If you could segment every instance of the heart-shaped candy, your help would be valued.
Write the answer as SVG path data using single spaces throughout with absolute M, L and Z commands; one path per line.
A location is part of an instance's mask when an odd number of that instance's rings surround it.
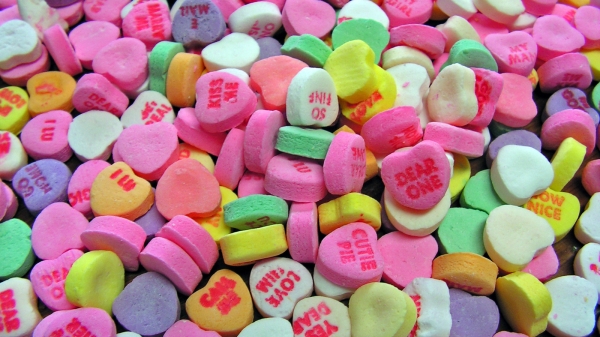
M 67 200 L 67 191 L 68 183 L 71 177 L 71 172 L 65 164 L 59 161 L 52 159 L 42 159 L 25 166 L 18 171 L 13 178 L 13 187 L 16 193 L 24 199 L 25 205 L 32 214 L 36 215 L 49 205 L 53 203 Z
M 14 175 L 23 167 L 27 165 L 28 159 L 27 153 L 25 151 L 22 144 L 16 135 L 8 131 L 0 131 L 0 178 L 8 181 L 13 180 Z
M 593 332 L 596 324 L 595 309 L 598 299 L 598 292 L 594 284 L 584 278 L 573 275 L 568 275 L 556 278 L 546 283 L 545 286 L 548 290 L 552 299 L 552 309 L 548 316 L 548 324 L 547 331 L 554 336 L 587 336 Z
M 262 102 L 264 109 L 273 110 L 285 111 L 286 107 L 287 94 L 290 83 L 297 73 L 304 68 L 309 67 L 306 63 L 285 55 L 281 55 L 260 60 L 253 64 L 250 70 L 250 85 L 253 90 L 260 93 Z
M 212 1 L 206 0 L 184 0 L 176 13 L 173 17 L 173 27 L 172 31 L 174 40 L 190 47 L 206 46 L 221 39 L 225 33 L 226 23 L 224 18 L 220 10 Z
M 326 127 L 332 125 L 337 119 L 339 112 L 339 107 L 335 85 L 331 77 L 325 70 L 318 68 L 304 68 L 293 78 L 288 89 L 288 94 L 286 100 L 286 116 L 291 125 L 300 126 L 311 126 Z
M 406 151 L 396 152 L 384 158 L 381 168 L 381 175 L 386 188 L 398 203 L 407 207 L 422 210 L 431 208 L 443 198 L 449 185 L 450 177 L 450 166 L 444 150 L 435 142 L 426 140 Z
M 572 194 L 565 192 L 556 192 L 548 188 L 547 190 L 531 198 L 524 206 L 525 207 L 548 221 L 555 233 L 555 242 L 560 241 L 572 228 L 575 224 L 579 215 L 580 205 L 578 198 Z
M 26 92 L 21 87 L 11 86 L 0 89 L 0 130 L 4 130 L 9 131 L 17 136 L 24 126 L 29 121 L 28 106 L 29 97 Z
M 76 87 L 76 81 L 72 76 L 66 73 L 57 71 L 49 71 L 34 75 L 27 82 L 27 90 L 30 96 L 28 107 L 30 115 L 34 117 L 42 113 L 54 110 L 63 110 L 68 112 L 72 111 L 74 107 L 72 101 L 73 94 Z
M 537 45 L 531 35 L 521 31 L 514 31 L 507 34 L 490 34 L 485 37 L 484 43 L 498 64 L 498 69 L 500 73 L 509 72 L 525 76 L 529 75 L 535 64 L 537 57 Z
M 30 235 L 31 237 L 31 229 L 26 223 L 18 219 L 12 219 L 0 224 L 0 255 L 4 257 L 0 262 L 0 280 L 4 280 L 13 277 L 21 277 L 26 274 L 33 264 L 35 257 L 32 249 Z
M 155 91 L 145 91 L 139 95 L 131 106 L 125 110 L 121 117 L 121 121 L 124 127 L 127 128 L 135 124 L 146 125 L 161 122 L 174 123 L 175 115 L 171 104 L 165 96 Z
M 309 34 L 317 37 L 322 38 L 330 32 L 334 26 L 336 21 L 335 11 L 329 3 L 320 1 L 310 0 L 292 0 L 286 1 L 282 13 L 282 22 L 285 29 L 290 35 L 298 35 Z
M 64 202 L 55 202 L 47 207 L 38 215 L 33 224 L 31 238 L 32 242 L 32 246 L 37 257 L 43 260 L 55 259 L 65 252 L 71 249 L 84 249 L 84 245 L 81 240 L 80 235 L 87 228 L 89 224 L 88 220 L 81 213 L 74 209 L 68 204 Z
M 292 326 L 288 320 L 278 317 L 271 318 L 266 318 L 260 319 L 252 323 L 242 330 L 238 336 L 239 337 L 252 337 L 267 336 L 290 337 L 294 337 Z
M 2 317 L 2 334 L 6 336 L 31 336 L 33 331 L 41 320 L 41 316 L 38 310 L 37 297 L 30 281 L 22 278 L 13 278 L 0 283 L 0 305 Z
M 228 68 L 240 69 L 249 74 L 252 65 L 259 60 L 260 48 L 255 39 L 245 34 L 233 32 L 222 38 L 222 39 L 207 46 L 202 51 L 202 59 L 206 67 L 210 72 Z M 243 50 L 243 54 L 239 52 Z
M 55 159 L 60 161 L 65 162 L 72 156 L 72 151 L 68 143 L 68 131 L 72 118 L 71 114 L 65 111 L 59 110 L 55 110 L 40 115 L 31 120 L 23 129 L 21 136 L 21 140 L 25 149 L 30 156 L 37 160 L 47 158 Z
M 574 270 L 575 274 L 586 279 L 594 284 L 598 292 L 600 293 L 600 244 L 594 243 L 587 243 L 577 253 L 574 263 Z
M 450 336 L 455 336 L 478 337 L 486 336 L 490 337 L 494 335 L 498 328 L 500 317 L 499 310 L 495 302 L 490 298 L 483 296 L 472 296 L 468 293 L 457 289 L 452 289 L 450 292 L 450 312 L 452 319 L 452 327 L 450 331 Z M 462 294 L 458 295 L 454 292 L 459 292 Z
M 587 204 L 585 210 L 581 215 L 576 223 L 574 232 L 576 237 L 581 243 L 586 244 L 591 242 L 600 243 L 600 229 L 599 222 L 596 220 L 600 218 L 600 193 L 595 193 L 590 199 Z
M 0 24 L 0 44 L 4 46 L 0 54 L 0 69 L 7 70 L 22 64 L 33 62 L 39 58 L 42 54 L 42 45 L 35 29 L 25 21 L 19 20 L 11 20 Z
M 148 58 L 146 48 L 143 42 L 133 38 L 124 37 L 114 40 L 98 51 L 93 60 L 92 67 L 95 72 L 104 76 L 112 83 L 124 91 L 134 91 L 143 85 L 148 77 Z
M 69 128 L 68 136 L 69 144 L 78 158 L 82 161 L 95 160 L 93 159 L 107 160 L 110 156 L 114 144 L 123 130 L 123 126 L 116 116 L 106 111 L 91 111 L 82 114 L 74 118 Z
M 331 337 L 340 336 L 350 336 L 350 319 L 347 307 L 339 301 L 326 297 L 320 296 L 314 296 L 302 300 L 297 303 L 294 309 L 293 318 L 293 327 L 295 336 L 304 337 L 309 337 L 314 334 L 318 334 L 322 331 L 329 332 Z

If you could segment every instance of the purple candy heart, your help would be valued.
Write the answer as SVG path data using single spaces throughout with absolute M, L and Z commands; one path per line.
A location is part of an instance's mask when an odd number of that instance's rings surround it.
M 542 120 L 544 121 L 549 117 L 564 110 L 571 109 L 578 109 L 587 112 L 592 118 L 596 126 L 598 126 L 600 120 L 600 116 L 596 110 L 589 105 L 585 92 L 577 88 L 563 88 L 552 94 L 546 103 L 545 109 L 542 114 Z
M 269 57 L 282 55 L 281 50 L 282 45 L 275 39 L 271 37 L 266 37 L 257 39 L 257 44 L 258 42 L 260 52 L 259 53 L 259 60 L 261 60 Z
M 180 304 L 176 290 L 172 283 L 166 278 L 160 274 L 153 272 L 148 272 L 135 278 L 132 282 L 128 284 L 115 300 L 112 307 L 113 313 L 120 324 L 128 330 L 139 334 L 143 336 L 152 336 L 164 333 L 170 327 L 180 318 Z
M 155 202 L 148 212 L 134 221 L 136 223 L 143 228 L 147 236 L 148 240 L 154 237 L 154 236 L 164 225 L 167 221 L 159 212 Z
M 498 329 L 500 317 L 499 310 L 495 302 L 489 298 L 484 296 L 473 296 L 460 290 L 454 291 L 450 288 L 450 312 L 452 319 L 452 325 L 450 333 L 450 337 L 492 337 Z
M 34 215 L 39 214 L 44 208 L 53 203 L 62 201 L 67 202 L 67 187 L 72 174 L 68 167 L 63 163 L 54 159 L 42 159 L 27 165 L 20 169 L 15 175 L 12 182 L 13 187 L 16 193 L 24 199 L 25 205 L 30 212 Z
M 507 145 L 517 145 L 528 146 L 537 150 L 541 152 L 541 141 L 538 136 L 531 132 L 526 130 L 515 130 L 506 133 L 499 136 L 490 143 L 486 157 L 486 163 L 488 168 L 491 168 L 492 162 L 496 157 L 501 148 Z
M 225 19 L 217 6 L 211 0 L 185 0 L 178 10 L 173 20 L 172 33 L 174 40 L 183 44 L 188 47 L 192 47 L 205 46 L 221 39 L 224 35 L 226 27 Z

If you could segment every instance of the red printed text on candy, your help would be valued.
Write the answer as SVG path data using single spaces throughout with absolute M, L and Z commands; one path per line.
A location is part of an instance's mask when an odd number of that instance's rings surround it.
M 352 232 L 351 236 L 352 240 L 350 241 L 342 241 L 337 243 L 340 259 L 342 264 L 355 263 L 360 262 L 361 271 L 373 270 L 377 268 L 377 263 L 374 257 L 373 247 L 369 241 L 367 233 L 361 229 L 357 229 Z
M 80 322 L 77 318 L 73 318 L 66 326 L 64 329 L 58 329 L 52 332 L 49 337 L 97 337 L 91 330 Z
M 248 35 L 256 39 L 271 36 L 273 32 L 275 30 L 275 26 L 273 23 L 269 23 L 265 24 L 262 28 L 260 23 L 257 19 L 253 24 L 248 33 Z
M 14 293 L 12 289 L 8 289 L 0 292 L 0 332 L 11 333 L 9 332 L 16 331 L 20 326 L 20 321 L 18 317 L 17 318 L 18 312 L 16 309 L 16 302 L 14 298 Z
M 160 39 L 165 39 L 164 24 L 163 18 L 161 14 L 161 8 L 159 2 L 153 1 L 155 2 L 149 2 L 147 6 L 147 15 L 145 14 L 135 15 L 135 25 L 137 31 L 151 30 L 153 38 Z
M 154 100 L 150 102 L 146 102 L 141 112 L 142 114 L 142 119 L 146 122 L 143 124 L 147 125 L 162 121 L 164 117 L 168 112 L 172 111 L 172 108 L 164 103 L 159 106 Z
M 366 152 L 365 148 L 352 147 L 352 159 L 356 162 L 351 165 L 351 176 L 357 178 L 364 178 L 366 171 L 366 166 L 365 162 Z
M 69 270 L 65 268 L 61 268 L 52 270 L 40 276 L 40 280 L 44 287 L 45 288 L 50 288 L 50 291 L 53 298 L 57 300 L 63 298 L 64 294 L 64 283 L 69 272 Z
M 527 47 L 527 43 L 522 43 L 517 45 L 509 47 L 510 52 L 508 56 L 509 65 L 517 64 L 518 63 L 535 61 L 536 57 L 534 54 L 529 51 Z
M 563 91 L 561 96 L 564 98 L 570 108 L 573 109 L 585 110 L 590 108 L 590 106 L 587 101 L 585 96 L 577 97 L 575 97 L 575 93 L 574 92 L 568 89 L 563 90 Z
M 50 83 L 43 83 L 36 87 L 35 86 L 35 90 L 36 94 L 53 96 L 54 95 L 58 95 L 62 93 L 62 89 L 58 88 L 54 84 Z
M 5 156 L 10 152 L 11 143 L 11 139 L 9 135 L 9 132 L 5 132 L 0 135 L 0 158 L 4 157 Z
M 289 296 L 289 292 L 293 291 L 295 287 L 295 282 L 299 282 L 302 278 L 291 270 L 286 272 L 283 268 L 277 268 L 277 270 L 272 270 L 266 273 L 256 285 L 256 289 L 267 294 L 272 293 L 272 295 L 264 300 L 273 307 L 278 307 L 285 297 Z
M 219 207 L 217 213 L 211 217 L 205 220 L 203 223 L 206 223 L 216 228 L 218 228 L 222 217 L 223 215 L 223 211 L 222 207 Z
M 198 16 L 206 14 L 208 14 L 209 9 L 209 5 L 207 4 L 202 4 L 200 5 L 191 5 L 181 6 L 179 10 L 181 16 Z
M 416 0 L 386 0 L 386 4 L 390 6 L 394 7 L 404 14 L 406 17 L 410 18 L 411 16 L 413 4 L 415 4 Z
M 84 102 L 83 105 L 87 108 L 93 110 L 100 110 L 107 111 L 113 114 L 117 114 L 121 112 L 111 105 L 105 98 L 98 95 L 94 93 L 91 93 Z
M 25 198 L 29 197 L 34 192 L 36 188 L 41 190 L 45 194 L 46 194 L 52 191 L 52 187 L 50 185 L 47 181 L 47 179 L 39 168 L 36 163 L 32 163 L 25 168 L 25 173 L 26 171 L 28 177 L 24 177 L 19 180 L 16 187 L 17 191 Z M 30 182 L 33 181 L 33 184 Z
M 74 206 L 85 201 L 90 201 L 90 189 L 88 188 L 84 188 L 86 189 L 76 191 L 76 192 L 68 194 L 69 202 L 71 206 Z
M 547 191 L 545 191 L 539 195 L 532 197 L 530 201 L 527 202 L 526 207 L 529 210 L 541 216 L 551 219 L 560 220 L 561 218 L 561 207 L 566 197 Z
M 410 297 L 413 301 L 415 304 L 417 312 L 417 321 L 416 321 L 414 326 L 409 335 L 409 337 L 416 337 L 418 328 L 419 328 L 418 323 L 418 319 L 420 315 L 421 309 L 421 297 L 418 295 L 412 295 L 414 296 L 410 296 Z
M 53 140 L 55 127 L 54 126 L 56 122 L 57 121 L 53 119 L 51 120 L 45 120 L 43 123 L 49 125 L 43 128 L 42 127 L 40 138 L 41 141 L 51 141 Z
M 122 189 L 126 192 L 128 192 L 132 190 L 136 187 L 136 185 L 135 181 L 130 178 L 128 174 L 121 176 L 123 172 L 122 169 L 119 169 L 110 175 L 110 179 L 115 180 L 117 180 L 117 184 L 122 187 Z
M 600 276 L 600 269 L 598 265 L 599 264 L 594 263 L 592 264 L 590 264 L 589 269 L 595 274 Z M 600 257 L 599 255 L 598 260 L 600 263 Z
M 26 105 L 26 101 L 21 97 L 8 88 L 4 88 L 0 90 L 0 116 L 5 117 L 13 110 L 13 107 L 20 108 Z
M 311 172 L 311 170 L 305 163 L 301 162 L 297 162 L 292 165 L 296 170 L 297 171 L 301 173 L 307 173 Z
M 398 149 L 409 146 L 414 145 L 422 136 L 422 130 L 418 124 L 413 124 L 395 134 L 389 141 L 389 143 L 393 148 Z
M 579 82 L 583 76 L 583 74 L 578 74 L 564 73 L 562 79 L 558 84 L 559 87 L 577 87 L 579 84 Z
M 238 90 L 239 83 L 235 82 L 226 82 L 222 79 L 214 79 L 209 83 L 208 94 L 208 102 L 206 108 L 209 109 L 216 109 L 221 108 L 222 101 L 233 104 L 237 102 Z
M 365 115 L 366 115 L 367 109 L 372 108 L 375 103 L 383 99 L 383 98 L 379 91 L 376 90 L 372 95 L 364 101 L 359 103 L 355 104 L 348 105 L 348 108 L 353 109 L 353 111 L 348 118 L 356 122 L 360 122 Z
M 222 315 L 226 315 L 236 306 L 241 302 L 241 299 L 234 290 L 237 282 L 224 276 L 222 276 L 209 290 L 209 292 L 202 295 L 199 300 L 200 305 L 206 308 L 216 307 Z
M 91 8 L 91 10 L 93 13 L 97 13 L 100 12 L 105 4 L 106 0 L 98 0 L 94 2 Z
M 408 197 L 413 200 L 418 199 L 443 187 L 438 175 L 433 173 L 438 172 L 438 168 L 435 165 L 435 161 L 430 158 L 426 158 L 421 163 L 417 162 L 411 166 L 407 167 L 404 171 L 396 173 L 395 178 L 398 187 L 405 188 L 405 192 Z
M 328 321 L 326 316 L 331 315 L 331 310 L 325 302 L 321 302 L 315 307 L 308 309 L 302 316 L 297 318 L 293 323 L 294 336 L 315 337 L 329 337 L 340 329 Z
M 254 220 L 243 223 L 247 226 L 251 228 L 258 228 L 267 226 L 271 225 L 273 225 L 276 223 L 272 220 L 271 220 L 269 216 L 264 216 Z
M 478 109 L 477 116 L 481 115 L 485 107 L 489 102 L 491 92 L 492 88 L 488 81 L 483 78 L 479 72 L 476 73 L 475 92 L 478 103 Z

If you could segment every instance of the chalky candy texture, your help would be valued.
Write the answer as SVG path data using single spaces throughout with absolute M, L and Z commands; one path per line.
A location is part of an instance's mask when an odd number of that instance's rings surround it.
M 58 258 L 61 254 L 70 249 L 83 249 L 84 245 L 80 237 L 81 233 L 88 227 L 89 223 L 87 219 L 79 212 L 63 202 L 56 202 L 45 208 L 38 216 L 33 223 L 31 239 L 33 248 L 36 256 L 43 260 L 54 259 Z
M 499 310 L 495 302 L 490 298 L 483 296 L 474 296 L 456 289 L 452 289 L 450 299 L 450 313 L 452 317 L 452 327 L 450 333 L 450 337 L 492 337 L 498 328 L 500 316 Z M 463 293 L 459 295 L 452 292 L 460 292 Z
M 511 131 L 499 136 L 492 141 L 489 145 L 488 150 L 486 156 L 486 163 L 488 167 L 491 167 L 493 161 L 496 157 L 501 148 L 507 145 L 517 145 L 528 146 L 535 149 L 540 152 L 541 152 L 542 143 L 538 136 L 532 132 L 525 130 L 520 129 L 518 130 Z
M 33 264 L 35 257 L 31 245 L 31 230 L 26 223 L 18 219 L 12 219 L 0 224 L 0 255 L 4 257 L 0 261 L 0 280 L 5 280 L 14 277 L 19 277 L 24 276 Z
M 274 196 L 257 194 L 240 198 L 227 204 L 223 207 L 224 213 L 224 222 L 230 227 L 242 230 L 266 226 L 276 224 L 284 224 L 288 217 L 288 206 L 284 199 Z
M 577 109 L 585 111 L 591 116 L 594 121 L 594 124 L 597 126 L 600 120 L 600 117 L 597 111 L 588 104 L 586 93 L 577 88 L 563 88 L 552 94 L 546 103 L 545 109 L 542 116 L 544 120 L 553 115 L 564 110 L 573 109 Z
M 464 252 L 469 252 L 481 255 L 486 253 L 482 238 L 486 220 L 489 215 L 485 212 L 473 209 L 461 208 L 454 207 L 450 209 L 441 224 L 437 233 L 439 238 L 442 250 L 447 253 Z
M 283 152 L 313 159 L 323 159 L 325 158 L 330 145 L 335 135 L 325 130 L 306 129 L 294 126 L 285 126 L 280 128 L 277 138 L 276 149 Z
M 31 213 L 35 215 L 39 214 L 43 209 L 52 203 L 67 200 L 67 188 L 71 175 L 69 168 L 62 162 L 52 159 L 43 159 L 25 166 L 16 173 L 13 179 L 13 187 L 18 195 L 24 199 L 26 206 Z
M 218 7 L 211 0 L 186 0 L 179 9 L 173 20 L 173 36 L 174 40 L 188 46 L 205 46 L 222 38 L 225 31 L 225 21 Z

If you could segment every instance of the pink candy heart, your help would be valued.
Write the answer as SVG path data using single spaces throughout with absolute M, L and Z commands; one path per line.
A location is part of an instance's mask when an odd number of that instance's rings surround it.
M 531 35 L 521 31 L 516 31 L 506 34 L 491 34 L 486 37 L 484 41 L 485 46 L 487 47 L 498 64 L 500 73 L 509 72 L 518 74 L 524 76 L 528 76 L 531 72 L 535 64 L 537 57 L 537 45 Z

